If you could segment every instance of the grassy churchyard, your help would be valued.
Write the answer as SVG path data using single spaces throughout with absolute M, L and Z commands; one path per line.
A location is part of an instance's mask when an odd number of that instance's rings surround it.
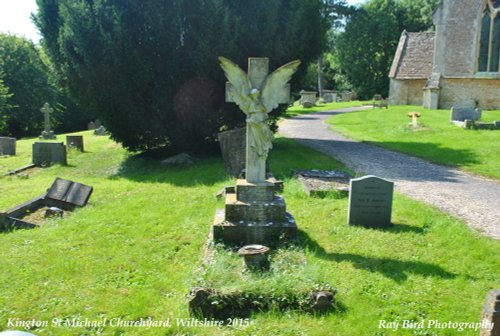
M 472 173 L 500 180 L 500 131 L 490 130 L 466 130 L 450 123 L 450 110 L 429 110 L 416 106 L 392 106 L 387 109 L 372 109 L 333 116 L 328 122 L 334 130 L 351 138 L 415 156 L 440 164 L 459 168 Z M 481 121 L 489 122 L 500 119 L 500 111 L 483 111 Z M 407 114 L 414 111 L 422 114 L 418 121 L 419 127 L 415 128 L 408 125 L 411 120 Z
M 40 335 L 166 335 L 415 335 L 415 329 L 380 329 L 382 323 L 426 320 L 479 322 L 485 292 L 498 286 L 499 242 L 473 231 L 463 222 L 423 204 L 395 194 L 392 218 L 395 226 L 385 229 L 369 229 L 347 225 L 347 198 L 308 198 L 297 180 L 289 175 L 291 168 L 344 169 L 339 162 L 284 138 L 278 138 L 270 155 L 270 168 L 277 178 L 284 180 L 287 208 L 294 214 L 299 230 L 298 239 L 288 250 L 274 256 L 278 266 L 271 269 L 268 276 L 256 277 L 241 271 L 241 263 L 230 253 L 210 270 L 201 270 L 205 246 L 215 210 L 224 204 L 214 196 L 223 186 L 233 184 L 235 180 L 225 174 L 222 158 L 200 158 L 190 167 L 163 167 L 156 161 L 131 154 L 106 137 L 98 137 L 88 131 L 80 133 L 84 136 L 86 153 L 69 150 L 68 165 L 28 170 L 25 177 L 1 176 L 0 209 L 6 209 L 44 193 L 56 176 L 94 186 L 94 192 L 87 207 L 74 211 L 68 218 L 48 220 L 40 229 L 0 231 L 0 329 L 23 329 L 8 327 L 8 321 L 50 321 L 49 325 L 32 328 L 30 332 Z M 232 327 L 185 326 L 191 317 L 188 308 L 188 293 L 192 286 L 205 282 L 217 285 L 220 289 L 240 288 L 256 296 L 272 296 L 277 300 L 287 300 L 290 288 L 299 290 L 302 280 L 311 286 L 328 284 L 336 291 L 334 311 L 319 315 L 291 310 L 256 313 Z M 398 137 L 401 146 L 407 141 L 388 130 L 391 123 L 402 124 L 393 131 L 413 135 L 405 127 L 408 121 L 405 113 L 392 108 L 341 115 L 331 119 L 336 127 L 346 132 L 350 124 L 357 133 L 363 128 L 371 141 L 376 139 L 371 129 L 387 129 L 379 135 Z M 170 321 L 170 326 L 146 328 L 117 326 L 93 327 L 59 327 L 52 324 L 54 318 L 78 321 L 108 319 Z M 1 174 L 30 162 L 32 138 L 18 141 L 17 156 L 0 158 Z M 420 123 L 434 130 L 417 134 L 431 134 L 438 139 L 437 128 L 453 133 L 456 129 L 434 122 L 442 116 L 436 111 L 424 111 Z M 456 335 L 456 329 L 431 329 L 440 335 Z M 457 132 L 477 137 L 486 132 L 465 131 L 457 128 Z M 475 157 L 479 162 L 482 149 L 476 143 Z M 477 164 L 485 172 L 495 169 Z M 478 333 L 468 329 L 469 335 Z

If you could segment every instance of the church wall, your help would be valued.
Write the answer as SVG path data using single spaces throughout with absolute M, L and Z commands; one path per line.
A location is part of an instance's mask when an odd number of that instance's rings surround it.
M 483 0 L 444 0 L 436 11 L 433 18 L 436 29 L 436 45 L 434 63 L 434 72 L 438 72 L 445 76 L 456 76 L 473 77 L 476 71 L 476 65 L 478 36 Z
M 441 78 L 441 87 L 439 101 L 439 107 L 443 109 L 450 109 L 453 105 L 458 106 L 468 106 L 471 101 L 477 101 L 481 109 L 500 109 L 500 79 L 489 79 L 467 78 Z
M 390 82 L 389 105 L 423 105 L 423 87 L 425 86 L 426 80 L 424 79 L 415 79 L 401 80 L 391 79 Z

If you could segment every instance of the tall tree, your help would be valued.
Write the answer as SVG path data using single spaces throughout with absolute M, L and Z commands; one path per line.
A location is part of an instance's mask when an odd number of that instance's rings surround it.
M 3 75 L 0 71 L 0 134 L 4 134 L 6 132 L 5 129 L 7 119 L 10 113 L 10 111 L 12 107 L 9 102 L 9 101 L 12 96 L 8 89 L 5 85 L 3 81 Z
M 347 79 L 362 98 L 370 99 L 376 92 L 387 96 L 389 85 L 388 75 L 392 61 L 401 33 L 405 29 L 409 31 L 420 31 L 430 29 L 432 24 L 430 8 L 436 4 L 437 0 L 401 0 L 371 0 L 354 12 L 348 20 L 344 31 L 337 35 L 335 39 L 336 43 L 335 53 L 339 70 Z M 422 17 L 423 13 L 427 16 Z
M 5 117 L 5 125 L 3 131 L 4 134 L 12 136 L 19 137 L 30 135 L 37 135 L 42 128 L 43 116 L 39 110 L 42 106 L 44 102 L 55 103 L 55 93 L 54 88 L 50 85 L 48 77 L 48 71 L 45 65 L 41 60 L 38 50 L 32 42 L 26 39 L 10 35 L 0 34 L 0 72 L 3 72 L 3 78 L 4 84 L 12 95 L 9 99 L 11 107 Z
M 325 45 L 325 34 L 329 27 L 329 10 L 321 0 L 189 0 L 142 0 L 37 0 L 39 8 L 35 21 L 44 38 L 42 43 L 54 64 L 58 65 L 58 74 L 77 101 L 101 118 L 115 139 L 131 150 L 148 150 L 168 146 L 178 149 L 203 148 L 215 138 L 215 134 L 222 128 L 244 123 L 244 115 L 231 104 L 223 104 L 225 80 L 216 57 L 225 56 L 243 66 L 248 56 L 266 56 L 270 58 L 270 69 L 297 58 L 306 64 L 318 58 Z M 301 69 L 292 85 L 306 72 Z M 271 114 L 274 121 L 277 117 L 282 108 Z

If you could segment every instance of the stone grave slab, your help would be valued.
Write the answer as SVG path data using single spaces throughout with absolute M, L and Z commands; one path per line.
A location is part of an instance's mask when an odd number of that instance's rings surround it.
M 221 151 L 222 156 L 225 163 L 226 171 L 228 174 L 237 177 L 245 167 L 246 153 L 246 128 L 239 128 L 233 130 L 222 132 L 218 134 L 218 139 Z
M 15 138 L 7 137 L 0 137 L 0 155 L 8 155 L 15 156 L 16 154 L 16 140 Z
M 37 197 L 14 207 L 4 212 L 0 212 L 0 228 L 35 228 L 42 225 L 40 219 L 45 217 L 46 211 L 52 207 L 60 208 L 60 210 L 71 211 L 77 206 L 85 206 L 89 199 L 93 190 L 93 187 L 60 178 L 56 178 L 51 187 L 46 194 Z M 66 212 L 57 210 L 64 216 Z
M 391 220 L 393 195 L 394 183 L 375 176 L 370 175 L 355 179 L 351 179 L 350 184 L 348 215 L 348 225 L 361 225 L 367 227 L 387 227 L 392 225 Z
M 463 123 L 466 119 L 467 120 L 477 121 L 481 119 L 481 114 L 482 114 L 481 110 L 472 108 L 452 107 L 450 111 L 450 118 L 451 122 L 458 121 Z
M 324 197 L 332 191 L 349 192 L 349 182 L 352 176 L 345 172 L 333 170 L 318 170 L 312 169 L 310 170 L 292 170 L 292 175 L 296 176 L 308 195 L 312 197 Z
M 67 165 L 67 155 L 66 146 L 61 142 L 35 142 L 32 147 L 32 156 L 33 164 L 38 166 L 42 166 L 49 165 L 55 163 L 59 163 L 63 165 Z
M 89 186 L 79 183 L 68 180 L 62 179 L 58 177 L 53 183 L 47 193 L 46 198 L 50 200 L 64 203 L 70 206 L 79 206 L 81 207 L 86 205 L 93 191 L 93 187 Z
M 66 143 L 68 148 L 75 148 L 82 152 L 84 152 L 84 143 L 83 136 L 81 135 L 70 135 L 66 136 Z

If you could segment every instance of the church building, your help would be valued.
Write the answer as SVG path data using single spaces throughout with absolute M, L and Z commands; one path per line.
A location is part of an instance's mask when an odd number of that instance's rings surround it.
M 434 11 L 433 18 L 436 32 L 422 32 L 414 33 L 403 31 L 399 43 L 390 72 L 390 87 L 389 102 L 394 105 L 422 105 L 426 108 L 438 108 L 447 109 L 453 107 L 478 107 L 482 109 L 500 109 L 500 0 L 442 0 Z

